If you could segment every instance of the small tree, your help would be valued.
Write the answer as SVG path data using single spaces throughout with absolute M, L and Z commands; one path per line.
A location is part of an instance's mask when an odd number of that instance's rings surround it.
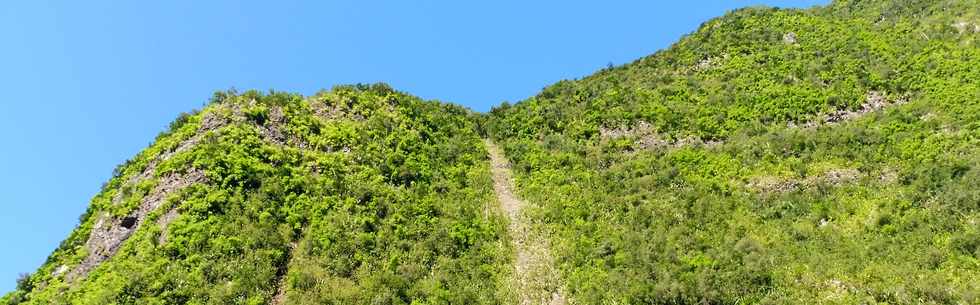
M 16 286 L 18 290 L 27 291 L 31 291 L 33 287 L 33 283 L 31 281 L 31 274 L 29 273 L 20 273 L 16 281 Z

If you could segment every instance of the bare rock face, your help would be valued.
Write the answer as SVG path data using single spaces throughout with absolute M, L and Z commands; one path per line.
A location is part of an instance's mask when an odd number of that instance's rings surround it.
M 748 187 L 758 190 L 764 193 L 786 193 L 798 190 L 803 182 L 791 179 L 785 179 L 769 176 L 765 176 L 763 177 L 759 177 L 754 179 L 748 183 Z
M 216 130 L 228 124 L 228 119 L 223 117 L 219 115 L 214 112 L 208 112 L 208 113 L 203 114 L 199 131 L 207 131 Z
M 789 45 L 797 44 L 797 35 L 793 32 L 788 32 L 790 33 L 786 33 L 783 37 L 783 42 L 786 44 L 791 44 Z
M 158 244 L 163 244 L 167 242 L 167 229 L 172 222 L 178 218 L 179 214 L 176 208 L 170 210 L 165 214 L 157 220 L 157 226 L 161 228 L 161 233 L 157 240 Z
M 812 176 L 799 179 L 768 176 L 757 177 L 748 182 L 745 186 L 765 194 L 776 194 L 787 193 L 803 189 L 812 188 L 822 184 L 833 186 L 837 187 L 856 182 L 866 175 L 855 168 L 836 168 L 828 170 L 821 175 Z
M 93 227 L 88 240 L 85 245 L 88 254 L 84 260 L 67 274 L 66 278 L 68 282 L 73 282 L 84 277 L 101 263 L 110 258 L 118 251 L 120 247 L 142 224 L 146 219 L 148 215 L 162 206 L 169 195 L 181 189 L 196 183 L 201 183 L 205 181 L 204 173 L 198 170 L 191 169 L 186 173 L 170 175 L 162 178 L 157 185 L 142 201 L 139 207 L 129 215 L 121 218 L 116 218 L 109 215 L 101 215 Z
M 883 108 L 889 104 L 888 100 L 882 92 L 878 91 L 872 91 L 867 94 L 865 103 L 861 105 L 863 111 L 868 112 L 878 110 Z
M 115 218 L 108 215 L 99 216 L 85 245 L 88 255 L 79 265 L 70 269 L 67 265 L 59 274 L 65 274 L 66 281 L 73 282 L 84 277 L 102 262 L 110 258 L 117 252 L 119 248 L 141 224 L 149 214 L 161 206 L 172 192 L 195 183 L 203 182 L 205 178 L 203 172 L 191 169 L 187 174 L 175 174 L 162 178 L 155 188 L 145 197 L 136 211 L 122 218 Z M 175 155 L 196 145 L 207 132 L 216 130 L 228 124 L 227 120 L 212 112 L 204 115 L 202 123 L 197 132 L 194 136 L 181 142 L 175 149 L 161 153 L 158 157 L 150 160 L 142 172 L 127 179 L 125 185 L 134 186 L 140 182 L 152 178 L 158 165 Z M 113 204 L 119 204 L 123 198 L 123 193 L 119 192 L 113 199 Z
M 644 121 L 640 121 L 630 126 L 621 126 L 617 128 L 610 128 L 600 127 L 599 131 L 600 139 L 604 141 L 609 140 L 613 140 L 623 138 L 635 138 L 634 144 L 641 149 L 649 149 L 667 146 L 671 143 L 661 138 L 655 131 L 652 125 Z
M 161 208 L 171 194 L 196 183 L 204 183 L 206 178 L 201 170 L 191 169 L 184 173 L 177 173 L 162 177 L 154 189 L 143 198 L 138 208 L 130 214 L 123 217 L 115 217 L 106 214 L 98 217 L 85 246 L 88 255 L 79 265 L 62 271 L 67 282 L 73 282 L 85 277 L 100 264 L 115 255 L 125 241 L 137 230 L 142 227 L 148 216 Z M 243 118 L 240 105 L 233 104 L 221 107 L 229 107 L 232 114 L 231 119 L 217 111 L 205 113 L 196 134 L 180 143 L 172 150 L 163 152 L 157 157 L 150 161 L 142 172 L 126 180 L 126 185 L 133 186 L 154 176 L 158 165 L 179 153 L 187 150 L 198 144 L 208 132 L 216 130 L 235 122 L 235 118 Z M 260 133 L 265 140 L 282 146 L 288 141 L 281 129 L 287 121 L 281 108 L 271 108 L 268 121 L 257 125 Z M 164 232 L 171 222 L 179 216 L 177 209 L 171 209 L 162 215 L 154 224 L 162 228 Z M 112 201 L 116 204 L 122 202 L 123 193 L 119 193 Z M 166 233 L 158 237 L 158 243 L 166 243 Z
M 279 107 L 275 107 L 271 109 L 270 108 L 268 120 L 262 124 L 257 126 L 263 138 L 278 145 L 284 145 L 287 143 L 287 139 L 282 130 L 286 123 L 286 119 L 281 108 Z
M 326 120 L 333 120 L 342 118 L 344 116 L 344 112 L 338 107 L 334 105 L 328 105 L 324 102 L 320 100 L 314 99 L 310 99 L 310 105 L 315 115 Z
M 65 265 L 60 265 L 53 271 L 52 275 L 53 277 L 57 277 L 64 274 L 69 271 L 69 267 Z
M 871 91 L 866 95 L 865 102 L 861 105 L 861 109 L 855 111 L 839 110 L 829 114 L 825 121 L 827 123 L 835 123 L 855 119 L 875 111 L 883 109 L 894 104 L 901 104 L 905 102 L 904 100 L 895 101 L 894 103 L 888 100 L 884 93 L 877 91 Z
M 183 152 L 193 147 L 199 143 L 204 135 L 211 131 L 214 131 L 226 126 L 230 123 L 228 119 L 223 117 L 212 111 L 203 115 L 201 124 L 196 133 L 191 137 L 179 143 L 173 150 L 163 152 L 156 158 L 149 161 L 147 165 L 140 174 L 132 176 L 124 182 L 128 186 L 134 186 L 141 181 L 144 181 L 151 178 L 155 172 L 158 165 L 163 162 L 169 159 L 176 154 Z M 122 200 L 123 195 L 120 191 L 113 199 L 114 204 L 119 204 Z
M 903 97 L 896 100 L 889 100 L 884 92 L 878 91 L 869 91 L 865 97 L 865 101 L 862 103 L 861 108 L 853 111 L 844 109 L 833 111 L 821 116 L 814 120 L 798 125 L 792 122 L 788 122 L 788 127 L 793 128 L 801 127 L 806 128 L 812 128 L 823 125 L 833 125 L 847 121 L 857 119 L 873 112 L 879 111 L 891 106 L 900 105 L 908 102 L 907 97 Z
M 716 68 L 723 64 L 726 61 L 730 59 L 730 55 L 726 53 L 716 56 L 704 57 L 688 69 L 690 71 L 699 72 L 703 72 L 711 70 Z
M 885 169 L 880 173 L 879 177 L 879 181 L 886 184 L 890 184 L 898 182 L 899 176 L 898 172 L 894 169 Z
M 698 71 L 702 71 L 707 70 L 713 66 L 714 62 L 713 58 L 705 58 L 703 59 L 702 59 L 695 65 L 694 70 Z
M 827 171 L 824 175 L 823 182 L 833 185 L 840 185 L 852 182 L 857 180 L 861 178 L 862 173 L 856 169 L 852 168 L 841 168 Z
M 972 32 L 980 32 L 980 24 L 976 24 L 971 22 L 964 21 L 960 21 L 952 24 L 951 26 L 957 29 L 958 33 L 961 34 Z
M 599 132 L 600 140 L 605 141 L 623 138 L 631 138 L 635 140 L 634 144 L 637 149 L 644 150 L 667 148 L 700 147 L 716 147 L 725 143 L 721 141 L 706 140 L 696 137 L 687 137 L 678 139 L 672 141 L 664 138 L 656 132 L 654 127 L 649 123 L 644 121 L 640 121 L 630 126 L 622 126 L 615 128 L 610 128 L 600 127 Z

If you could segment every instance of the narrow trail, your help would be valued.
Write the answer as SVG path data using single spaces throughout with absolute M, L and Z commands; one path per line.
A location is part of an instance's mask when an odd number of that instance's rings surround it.
M 286 296 L 286 284 L 287 274 L 292 263 L 292 260 L 294 256 L 293 252 L 295 251 L 299 243 L 295 241 L 289 244 L 289 249 L 287 254 L 286 267 L 283 268 L 277 276 L 276 285 L 276 292 L 271 300 L 270 305 L 280 305 L 285 304 Z
M 508 229 L 516 254 L 512 286 L 517 295 L 520 305 L 563 305 L 567 303 L 561 280 L 553 260 L 547 240 L 543 235 L 533 232 L 529 221 L 522 211 L 526 204 L 515 195 L 509 160 L 504 157 L 500 149 L 490 140 L 485 141 L 491 160 L 491 167 L 495 191 L 501 208 L 510 220 Z

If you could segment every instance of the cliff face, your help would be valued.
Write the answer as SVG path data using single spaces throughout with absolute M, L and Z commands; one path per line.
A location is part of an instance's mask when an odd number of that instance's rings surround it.
M 149 148 L 121 166 L 91 204 L 78 226 L 41 268 L 21 282 L 0 304 L 644 304 L 813 303 L 971 304 L 980 302 L 980 100 L 980 1 L 858 1 L 854 0 L 806 10 L 746 8 L 709 21 L 671 47 L 627 65 L 605 69 L 583 79 L 560 82 L 515 105 L 501 105 L 484 116 L 451 104 L 420 100 L 382 85 L 341 86 L 310 97 L 282 93 L 218 92 L 206 108 L 180 117 Z

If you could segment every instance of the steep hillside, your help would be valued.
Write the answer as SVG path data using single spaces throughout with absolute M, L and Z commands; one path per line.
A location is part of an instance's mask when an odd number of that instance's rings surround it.
M 306 99 L 293 94 L 219 93 L 203 111 L 181 117 L 151 147 L 117 169 L 115 176 L 93 200 L 80 225 L 37 272 L 20 282 L 17 290 L 3 299 L 5 304 L 264 304 L 274 301 L 281 304 L 400 304 L 413 299 L 429 304 L 497 304 L 499 276 L 506 274 L 508 248 L 502 242 L 503 220 L 489 208 L 495 204 L 485 150 L 469 118 L 470 112 L 460 107 L 421 100 L 377 85 L 342 87 Z
M 118 168 L 67 239 L 36 272 L 18 281 L 17 289 L 0 299 L 0 304 L 846 304 L 980 304 L 980 8 L 980 0 L 896 1 L 843 0 L 813 9 L 744 8 L 709 21 L 665 51 L 577 80 L 562 81 L 515 105 L 505 104 L 482 116 L 459 106 L 415 98 L 382 85 L 342 86 L 310 97 L 274 92 L 219 92 L 203 110 L 182 116 L 146 150 Z
M 808 303 L 975 304 L 980 301 L 980 136 L 980 3 L 972 1 L 837 1 L 828 7 L 806 10 L 746 8 L 708 22 L 670 48 L 627 65 L 608 69 L 580 80 L 559 82 L 527 101 L 495 108 L 485 125 L 514 164 L 518 190 L 535 208 L 533 216 L 540 230 L 551 233 L 553 251 L 567 286 L 568 297 L 582 304 L 719 303 Z

